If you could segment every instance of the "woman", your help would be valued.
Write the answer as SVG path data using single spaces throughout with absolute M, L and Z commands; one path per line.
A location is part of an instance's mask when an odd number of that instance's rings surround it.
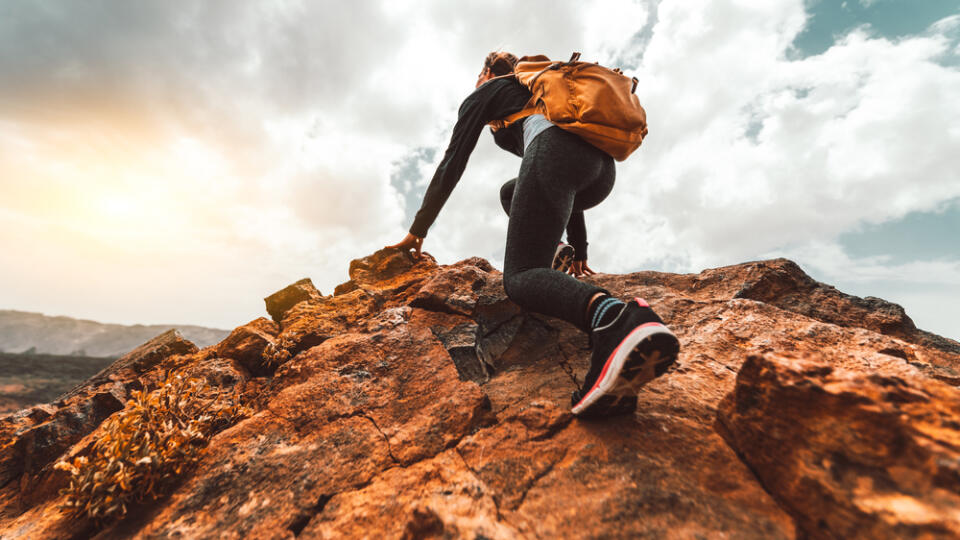
M 625 303 L 611 296 L 608 291 L 551 268 L 564 228 L 576 252 L 570 272 L 575 275 L 593 274 L 587 264 L 583 211 L 599 204 L 611 192 L 615 177 L 614 159 L 577 136 L 551 124 L 543 115 L 533 115 L 493 133 L 497 145 L 522 157 L 518 178 L 508 182 L 501 188 L 501 201 L 509 216 L 502 283 L 509 298 L 525 309 L 565 320 L 588 332 L 592 343 L 591 365 L 582 388 L 572 395 L 572 412 L 581 417 L 597 417 L 634 412 L 638 387 L 664 373 L 677 357 L 679 342 L 641 298 Z M 426 233 L 461 176 L 485 124 L 522 110 L 532 96 L 529 90 L 509 75 L 519 59 L 510 53 L 495 52 L 487 55 L 474 92 L 462 102 L 449 146 L 434 175 L 407 236 L 391 248 L 412 249 L 419 258 Z

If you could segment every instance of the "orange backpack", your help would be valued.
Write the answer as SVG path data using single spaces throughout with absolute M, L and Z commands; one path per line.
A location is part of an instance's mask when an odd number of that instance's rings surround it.
M 522 57 L 516 66 L 514 73 L 503 77 L 514 77 L 534 94 L 523 110 L 489 124 L 495 131 L 533 114 L 542 114 L 552 123 L 563 129 L 573 132 L 619 161 L 623 161 L 638 148 L 647 133 L 646 114 L 634 92 L 638 81 L 627 77 L 618 69 L 610 69 L 598 64 L 578 61 L 581 53 L 574 53 L 568 62 L 552 62 L 544 55 Z

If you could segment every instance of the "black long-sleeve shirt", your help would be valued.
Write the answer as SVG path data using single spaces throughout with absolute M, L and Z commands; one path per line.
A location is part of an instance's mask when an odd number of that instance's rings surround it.
M 424 237 L 461 177 L 470 155 L 474 149 L 485 125 L 491 121 L 503 118 L 523 109 L 531 96 L 528 89 L 513 79 L 496 79 L 480 86 L 465 99 L 460 107 L 449 145 L 425 193 L 422 204 L 408 232 L 419 237 Z M 573 212 L 567 226 L 568 242 L 575 248 L 577 260 L 586 260 L 586 229 L 582 212 Z M 494 140 L 498 146 L 519 156 L 523 156 L 522 120 L 506 128 L 494 132 Z

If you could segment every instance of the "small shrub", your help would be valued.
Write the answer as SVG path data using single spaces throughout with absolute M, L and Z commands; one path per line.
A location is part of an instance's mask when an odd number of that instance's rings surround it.
M 264 365 L 270 368 L 275 368 L 290 359 L 292 355 L 290 351 L 293 347 L 294 343 L 286 337 L 281 337 L 275 344 L 274 342 L 268 343 L 262 355 L 264 361 Z
M 107 418 L 101 428 L 102 435 L 93 445 L 89 456 L 75 457 L 71 462 L 59 461 L 56 468 L 70 472 L 70 484 L 60 492 L 66 496 L 65 508 L 74 515 L 84 515 L 98 522 L 125 515 L 128 504 L 160 496 L 176 477 L 198 460 L 210 437 L 242 417 L 250 415 L 250 410 L 241 404 L 238 391 L 226 393 L 212 388 L 202 379 L 186 377 L 177 372 L 167 372 L 160 386 L 152 390 L 133 391 L 124 409 Z

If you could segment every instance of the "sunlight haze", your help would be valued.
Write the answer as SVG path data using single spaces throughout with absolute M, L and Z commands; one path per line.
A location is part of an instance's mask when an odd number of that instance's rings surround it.
M 326 295 L 346 279 L 349 262 L 403 238 L 446 145 L 461 101 L 471 92 L 485 54 L 495 49 L 567 59 L 572 51 L 640 78 L 637 93 L 649 116 L 650 136 L 632 158 L 617 165 L 617 183 L 608 201 L 586 214 L 592 268 L 609 274 L 651 270 L 685 272 L 767 258 L 788 256 L 815 278 L 848 293 L 901 303 L 920 328 L 960 339 L 960 246 L 955 237 L 960 218 L 960 12 L 955 2 L 887 0 L 737 2 L 732 0 L 437 2 L 184 2 L 178 1 L 4 2 L 0 10 L 0 307 L 120 323 L 176 323 L 232 328 L 264 314 L 263 297 L 306 276 Z M 500 185 L 517 174 L 519 159 L 496 148 L 485 132 L 460 183 L 425 240 L 424 248 L 444 264 L 479 255 L 501 269 L 507 220 L 497 199 Z

